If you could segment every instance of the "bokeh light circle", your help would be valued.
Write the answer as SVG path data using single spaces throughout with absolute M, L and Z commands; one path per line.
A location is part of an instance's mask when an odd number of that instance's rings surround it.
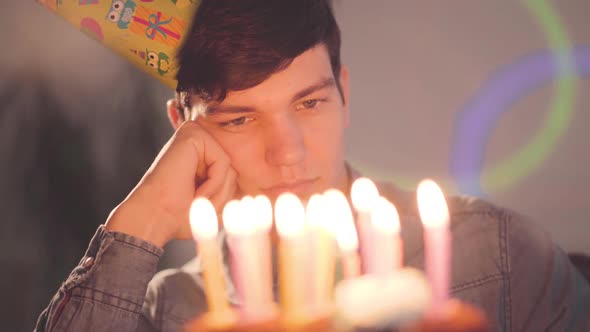
M 569 40 L 557 14 L 545 1 L 530 0 L 525 2 L 526 6 L 540 24 L 548 41 L 551 51 L 534 54 L 501 69 L 471 100 L 460 114 L 451 155 L 451 173 L 455 178 L 461 192 L 478 195 L 507 189 L 539 166 L 550 154 L 571 121 L 575 96 L 575 70 L 576 65 Z M 483 169 L 484 156 L 489 137 L 499 117 L 516 101 L 543 84 L 552 81 L 557 76 L 555 97 L 543 126 L 533 137 L 529 143 L 521 147 L 510 157 L 489 168 Z M 583 59 L 585 55 L 585 48 L 580 48 L 578 57 Z M 581 68 L 585 61 L 579 61 Z
M 459 192 L 479 196 L 508 189 L 540 166 L 548 157 L 571 122 L 575 97 L 575 75 L 590 76 L 590 47 L 579 47 L 573 50 L 562 23 L 556 11 L 544 0 L 524 0 L 524 5 L 541 27 L 549 46 L 549 50 L 543 50 L 520 59 L 495 71 L 491 78 L 469 101 L 459 114 L 455 127 L 450 156 L 450 172 L 454 181 L 442 181 L 441 186 Z M 484 169 L 485 152 L 492 132 L 501 115 L 510 109 L 513 103 L 532 92 L 539 87 L 553 81 L 555 82 L 555 95 L 543 125 L 526 145 L 522 146 L 506 159 Z M 419 180 L 408 176 L 385 174 L 380 170 L 362 165 L 362 170 L 375 176 L 382 175 L 403 188 L 413 189 Z

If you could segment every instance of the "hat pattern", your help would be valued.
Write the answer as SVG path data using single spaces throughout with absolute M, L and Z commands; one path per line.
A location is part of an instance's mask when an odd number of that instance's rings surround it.
M 178 51 L 184 39 L 189 25 L 199 4 L 199 0 L 36 0 L 42 5 L 66 19 L 71 24 L 87 35 L 103 44 L 116 52 L 138 67 L 175 90 L 177 84 L 175 78 L 178 67 L 175 60 Z

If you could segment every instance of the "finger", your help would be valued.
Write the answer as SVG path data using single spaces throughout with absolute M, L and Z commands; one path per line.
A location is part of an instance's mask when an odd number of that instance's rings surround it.
M 155 176 L 164 179 L 172 178 L 180 180 L 179 174 L 193 175 L 201 163 L 200 160 L 205 159 L 201 155 L 202 148 L 200 147 L 201 143 L 199 137 L 200 128 L 195 125 L 191 125 L 187 122 L 181 126 L 165 145 L 161 150 L 146 173 L 151 177 Z
M 231 167 L 225 177 L 225 181 L 221 190 L 214 194 L 211 199 L 212 204 L 214 205 L 219 215 L 222 211 L 225 204 L 235 196 L 237 186 L 236 179 L 237 178 L 236 173 Z
M 199 138 L 193 141 L 195 148 L 199 153 L 199 161 L 195 174 L 195 182 L 198 187 L 196 191 L 197 196 L 209 198 L 223 185 L 225 176 L 230 165 L 230 160 L 226 153 L 218 143 L 195 121 L 189 121 L 182 126 L 186 128 L 184 136 L 195 137 Z
M 211 202 L 215 208 L 218 215 L 221 215 L 222 209 L 225 204 L 234 194 L 236 186 L 236 175 L 234 170 L 230 167 L 227 173 L 223 178 L 225 179 L 221 187 L 213 194 L 211 198 L 207 197 Z M 192 239 L 192 234 L 190 226 L 189 216 L 187 215 L 181 223 L 180 231 L 175 236 L 176 238 L 181 239 Z M 206 197 L 198 193 L 196 193 L 194 198 L 201 197 Z M 218 221 L 221 222 L 221 219 Z
M 202 184 L 195 192 L 195 197 L 204 197 L 210 199 L 217 192 L 221 190 L 224 184 L 226 176 L 231 168 L 228 158 L 223 157 L 214 162 L 208 169 L 207 174 L 207 178 Z

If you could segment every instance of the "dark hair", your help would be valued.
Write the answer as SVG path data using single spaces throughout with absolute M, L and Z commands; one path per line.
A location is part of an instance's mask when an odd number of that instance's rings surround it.
M 190 94 L 194 93 L 206 100 L 223 101 L 229 91 L 239 91 L 253 87 L 261 83 L 273 74 L 284 69 L 298 56 L 316 45 L 323 44 L 327 47 L 333 73 L 339 88 L 340 58 L 340 31 L 333 14 L 330 0 L 202 0 L 197 11 L 188 35 L 177 56 L 179 64 L 177 94 L 181 108 L 190 107 Z

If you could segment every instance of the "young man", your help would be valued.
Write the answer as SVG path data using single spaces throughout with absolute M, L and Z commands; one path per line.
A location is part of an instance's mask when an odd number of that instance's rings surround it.
M 36 331 L 180 331 L 185 323 L 207 310 L 197 260 L 178 270 L 154 274 L 163 247 L 169 240 L 191 238 L 187 213 L 192 200 L 199 195 L 210 198 L 219 212 L 228 200 L 245 195 L 265 194 L 273 200 L 284 191 L 294 192 L 303 199 L 329 188 L 337 188 L 347 193 L 356 173 L 345 164 L 343 149 L 343 132 L 348 125 L 349 75 L 340 62 L 340 33 L 327 0 L 266 1 L 254 0 L 204 0 L 199 7 L 191 33 L 179 55 L 180 68 L 177 98 L 168 102 L 168 115 L 176 131 L 137 186 L 110 215 L 105 226 L 99 228 L 85 255 L 39 319 Z M 492 324 L 492 329 L 505 331 L 582 330 L 589 325 L 590 292 L 587 284 L 548 235 L 514 214 L 481 201 L 464 198 L 449 199 L 453 237 L 452 296 L 483 308 Z M 391 185 L 381 184 L 380 191 L 398 207 L 403 222 L 406 264 L 423 268 L 423 254 L 420 228 L 413 194 L 401 192 Z M 230 286 L 229 301 L 236 300 Z

